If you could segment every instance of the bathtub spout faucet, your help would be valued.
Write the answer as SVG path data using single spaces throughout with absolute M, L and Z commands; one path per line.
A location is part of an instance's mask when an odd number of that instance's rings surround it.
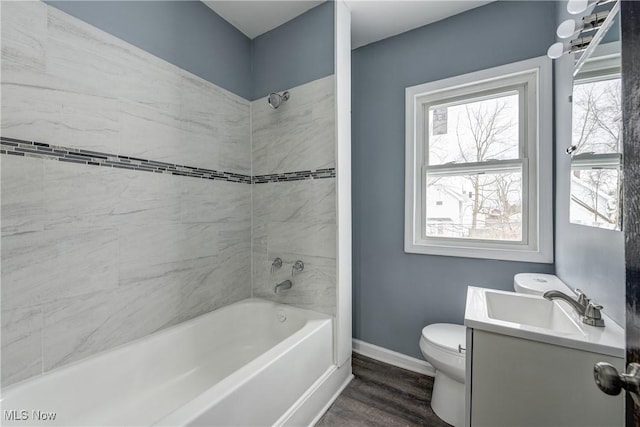
M 286 290 L 292 288 L 292 284 L 291 280 L 286 280 L 282 282 L 275 285 L 274 291 L 277 295 L 281 290 Z

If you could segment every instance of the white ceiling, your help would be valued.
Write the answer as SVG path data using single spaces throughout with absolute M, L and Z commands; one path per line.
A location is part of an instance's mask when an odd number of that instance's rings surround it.
M 493 0 L 345 0 L 352 13 L 352 49 L 437 21 L 491 2 Z M 250 38 L 254 38 L 292 19 L 323 2 L 325 0 L 203 0 L 204 3 Z
M 324 0 L 256 0 L 251 1 L 247 0 L 202 0 L 205 4 L 251 39 L 271 30 L 300 15 L 310 9 L 324 2 Z

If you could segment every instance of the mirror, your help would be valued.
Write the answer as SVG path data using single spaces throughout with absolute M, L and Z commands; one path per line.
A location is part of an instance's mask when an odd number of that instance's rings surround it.
M 571 156 L 571 185 L 570 222 L 578 224 L 614 230 L 621 230 L 622 181 L 621 177 L 622 155 L 622 120 L 620 58 L 620 29 L 617 8 L 611 10 L 610 25 L 605 24 L 594 38 L 592 44 L 577 61 L 574 76 L 572 102 L 572 145 L 567 151 Z

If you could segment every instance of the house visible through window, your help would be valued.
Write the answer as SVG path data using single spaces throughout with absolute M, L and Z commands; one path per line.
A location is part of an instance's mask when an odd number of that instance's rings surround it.
M 438 236 L 518 241 L 523 241 L 523 190 L 521 149 L 519 112 L 520 92 L 508 90 L 479 98 L 465 98 L 456 102 L 425 107 L 429 131 L 425 142 L 428 146 L 426 168 L 426 236 Z M 448 202 L 441 208 L 432 209 L 429 200 L 440 196 Z
M 550 216 L 551 197 L 550 178 L 541 174 L 541 167 L 550 175 L 551 152 L 550 129 L 546 113 L 540 114 L 541 99 L 550 100 L 548 78 L 548 60 L 535 59 L 414 87 L 407 89 L 407 154 L 405 251 L 419 253 L 546 262 L 551 260 L 551 218 L 543 219 L 541 212 Z M 549 193 L 542 197 L 542 183 Z M 549 163 L 541 166 L 542 157 Z

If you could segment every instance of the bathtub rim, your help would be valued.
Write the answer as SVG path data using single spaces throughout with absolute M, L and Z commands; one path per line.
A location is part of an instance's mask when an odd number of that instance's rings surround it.
M 276 309 L 280 307 L 295 311 L 303 314 L 308 323 L 312 321 L 332 320 L 336 317 L 330 315 L 309 310 L 256 297 L 249 297 L 196 316 L 192 318 L 168 327 L 159 329 L 147 335 L 140 337 L 128 342 L 103 350 L 84 358 L 69 363 L 9 385 L 5 387 L 0 387 L 0 407 L 3 405 L 7 397 L 25 387 L 29 386 L 32 382 L 40 380 L 44 375 L 48 378 L 56 378 L 63 374 L 65 370 L 71 369 L 80 364 L 87 363 L 125 352 L 129 346 L 140 345 L 145 342 L 158 339 L 158 336 L 166 334 L 171 335 L 175 334 L 210 316 L 223 312 L 240 305 L 247 305 L 253 303 L 264 303 Z M 304 329 L 306 324 L 302 328 L 278 343 L 267 351 L 268 352 L 290 338 L 292 336 Z M 262 356 L 265 352 L 253 359 L 250 363 Z M 228 377 L 224 377 L 222 381 Z

